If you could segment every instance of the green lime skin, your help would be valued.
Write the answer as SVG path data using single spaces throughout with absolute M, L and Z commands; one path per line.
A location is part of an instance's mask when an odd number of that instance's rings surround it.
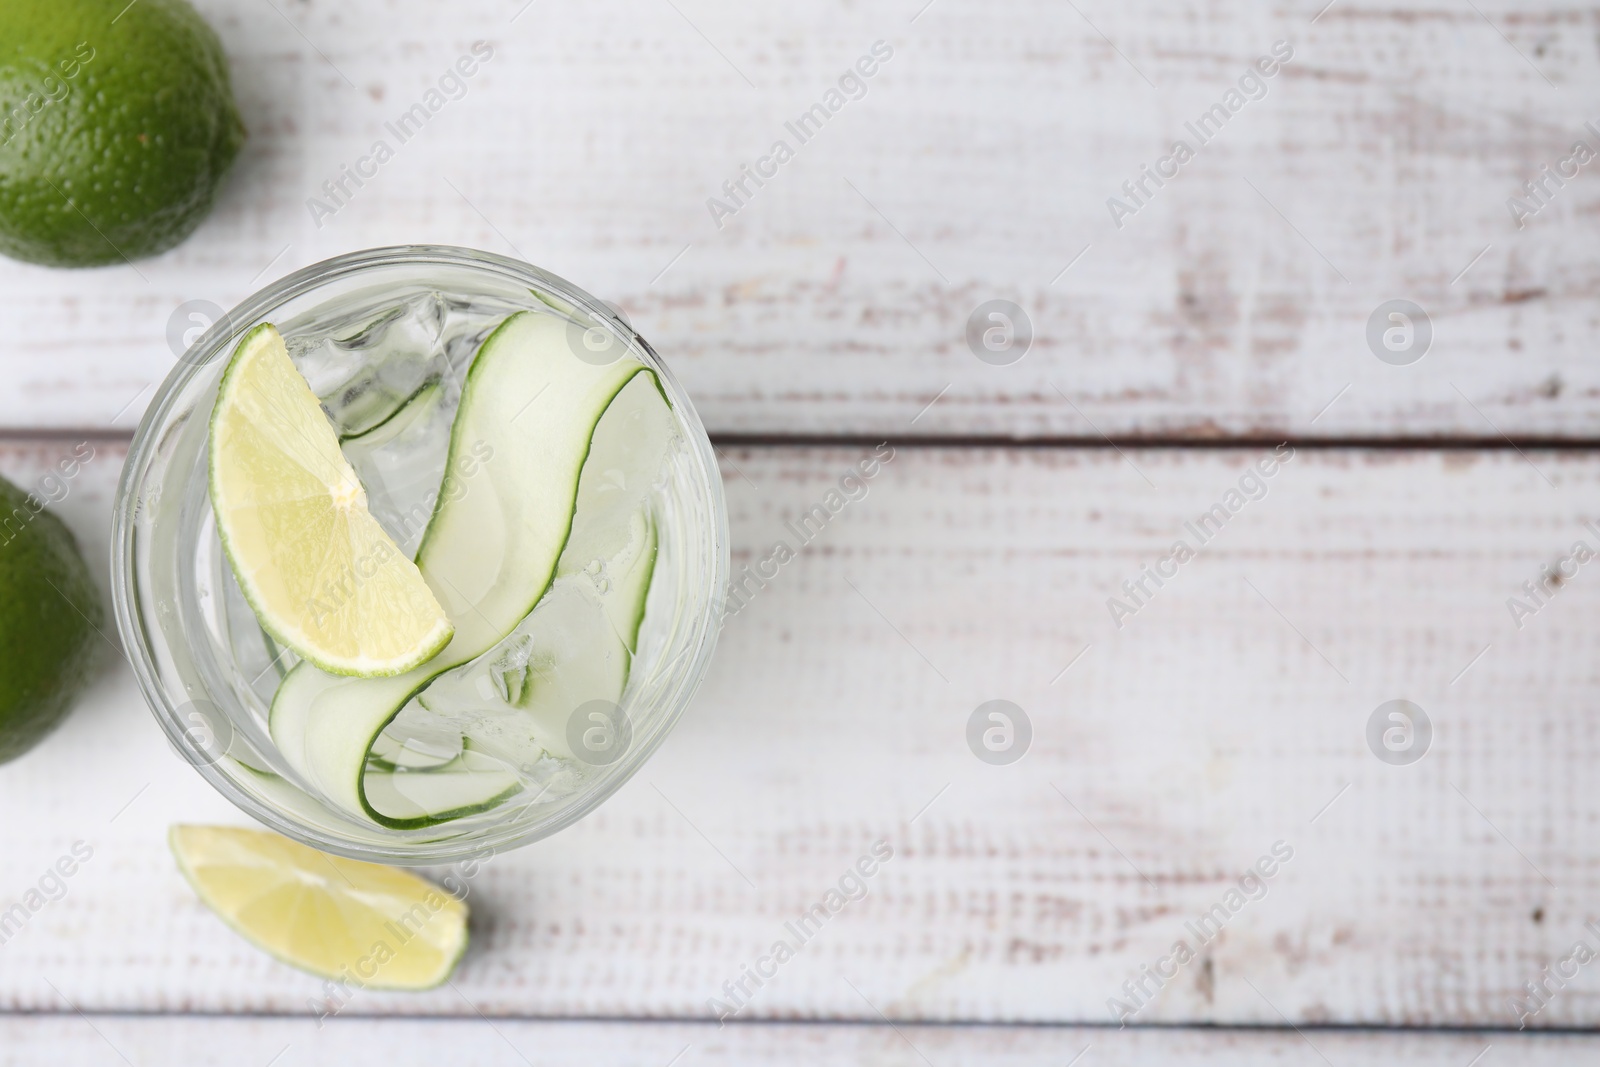
M 231 89 L 227 63 L 216 34 L 184 0 L 0 0 L 0 254 L 48 266 L 79 267 L 117 263 L 161 253 L 185 239 L 206 216 L 246 134 Z
M 43 502 L 0 477 L 0 764 L 15 758 L 32 748 L 64 718 L 73 701 L 93 679 L 99 656 L 97 628 L 103 626 L 104 612 L 100 593 L 70 531 L 56 516 L 43 509 Z

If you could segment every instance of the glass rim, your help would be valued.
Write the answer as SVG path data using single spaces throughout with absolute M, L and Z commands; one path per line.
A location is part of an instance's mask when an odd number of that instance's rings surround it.
M 422 840 L 395 839 L 393 848 L 335 835 L 303 822 L 246 791 L 214 763 L 184 758 L 221 795 L 258 822 L 303 844 L 346 857 L 403 866 L 431 866 L 466 858 L 485 858 L 552 835 L 585 817 L 629 781 L 670 734 L 702 683 L 720 632 L 720 597 L 730 571 L 727 518 L 720 473 L 707 433 L 688 395 L 653 347 L 608 305 L 567 280 L 531 264 L 482 250 L 450 245 L 416 244 L 378 247 L 340 255 L 303 267 L 252 293 L 210 326 L 181 356 L 161 384 L 134 433 L 115 492 L 110 549 L 112 607 L 120 637 L 144 700 L 181 757 L 187 733 L 150 649 L 152 635 L 140 610 L 141 590 L 135 566 L 134 514 L 143 472 L 186 386 L 215 363 L 242 331 L 264 320 L 276 308 L 325 286 L 378 267 L 429 264 L 483 271 L 557 295 L 630 340 L 647 358 L 643 361 L 659 376 L 687 433 L 685 438 L 708 493 L 714 523 L 708 600 L 691 634 L 693 654 L 683 679 L 661 702 L 669 706 L 665 718 L 608 773 L 544 821 L 481 826 L 457 836 Z

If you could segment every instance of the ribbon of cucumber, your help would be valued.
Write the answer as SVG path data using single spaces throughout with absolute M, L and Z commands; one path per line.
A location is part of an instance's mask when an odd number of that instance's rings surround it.
M 469 369 L 451 434 L 446 471 L 415 562 L 457 630 L 440 655 L 410 672 L 385 678 L 357 679 L 330 675 L 302 662 L 290 671 L 274 695 L 269 722 L 272 739 L 292 768 L 344 811 L 396 828 L 424 827 L 491 807 L 522 790 L 522 781 L 495 753 L 495 737 L 469 737 L 429 767 L 375 748 L 388 725 L 442 674 L 470 675 L 479 660 L 527 623 L 558 633 L 580 621 L 559 610 L 564 584 L 589 578 L 597 560 L 616 576 L 589 600 L 616 641 L 582 660 L 604 665 L 578 688 L 609 699 L 620 699 L 654 564 L 657 538 L 646 509 L 640 527 L 637 485 L 623 487 L 598 451 L 621 455 L 664 452 L 672 418 L 653 371 L 629 358 L 598 366 L 569 351 L 566 321 L 547 314 L 520 313 L 507 319 L 486 339 Z M 569 687 L 545 686 L 511 703 L 548 721 L 572 694 Z M 559 735 L 547 721 L 542 739 Z

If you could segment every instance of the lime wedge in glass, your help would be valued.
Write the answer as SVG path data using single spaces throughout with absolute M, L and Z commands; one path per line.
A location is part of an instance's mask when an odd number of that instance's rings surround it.
M 210 495 L 221 541 L 241 589 L 263 627 L 274 639 L 326 673 L 344 676 L 373 677 L 403 674 L 432 658 L 450 642 L 455 629 L 419 570 L 369 513 L 363 489 L 315 395 L 290 359 L 282 336 L 268 323 L 246 333 L 224 374 L 211 424 L 209 462 Z

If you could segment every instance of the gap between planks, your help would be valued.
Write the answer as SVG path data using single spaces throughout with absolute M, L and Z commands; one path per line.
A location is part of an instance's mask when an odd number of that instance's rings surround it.
M 1445 1036 L 1453 1035 L 1598 1036 L 1600 1031 L 1592 1027 L 1558 1026 L 1518 1028 L 1513 1026 L 1413 1025 L 1380 1026 L 1326 1022 L 1305 1022 L 1293 1025 L 1265 1024 L 1255 1025 L 1160 1022 L 1131 1022 L 1123 1025 L 1110 1021 L 995 1021 L 897 1018 L 885 1022 L 864 1018 L 754 1018 L 719 1022 L 710 1016 L 590 1014 L 515 1014 L 489 1015 L 494 1022 L 527 1023 L 710 1025 L 754 1032 L 784 1027 L 886 1029 L 896 1025 L 943 1031 L 1140 1031 L 1218 1035 L 1293 1034 L 1307 1032 L 1342 1034 Z M 145 1020 L 168 1019 L 243 1020 L 311 1020 L 308 1012 L 269 1011 L 195 1011 L 123 1009 L 116 1010 L 63 1008 L 47 1010 L 0 1009 L 0 1018 L 76 1018 Z M 401 1013 L 342 1011 L 337 1014 L 340 1021 L 480 1022 L 486 1017 L 478 1012 Z
M 1116 449 L 1218 451 L 1270 448 L 1283 443 L 1311 451 L 1376 450 L 1403 452 L 1480 451 L 1600 452 L 1600 438 L 1517 436 L 1388 437 L 1376 436 L 1307 437 L 1259 434 L 1210 437 L 1160 436 L 1046 436 L 1021 438 L 989 435 L 757 434 L 723 433 L 708 435 L 712 445 L 721 448 L 812 448 L 871 447 L 889 440 L 898 447 L 932 449 L 1028 449 L 1101 450 Z M 45 443 L 55 441 L 84 441 L 130 444 L 135 431 L 103 428 L 0 428 L 0 444 Z

